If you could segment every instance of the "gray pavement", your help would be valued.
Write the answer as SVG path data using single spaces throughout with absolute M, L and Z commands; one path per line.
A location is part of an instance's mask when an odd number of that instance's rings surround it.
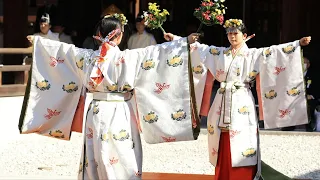
M 19 133 L 17 127 L 22 101 L 22 97 L 12 97 L 10 98 L 0 98 L 0 120 L 1 124 L 0 129 L 0 179 L 76 179 L 76 172 L 77 172 L 82 141 L 81 134 L 75 133 L 69 142 L 40 136 L 35 134 L 21 135 Z M 291 177 L 297 178 L 316 179 L 320 180 L 320 138 L 319 133 L 288 132 L 270 131 L 262 132 L 261 139 L 262 159 L 271 166 L 283 173 Z M 149 145 L 143 141 L 144 156 L 143 167 L 143 171 L 148 172 L 167 172 L 178 173 L 201 174 L 214 174 L 214 168 L 208 161 L 206 129 L 203 129 L 198 141 L 180 142 Z

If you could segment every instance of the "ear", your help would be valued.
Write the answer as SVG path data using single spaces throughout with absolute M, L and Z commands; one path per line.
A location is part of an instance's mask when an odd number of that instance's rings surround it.
M 245 33 L 243 35 L 244 37 L 244 41 L 247 37 L 247 34 Z

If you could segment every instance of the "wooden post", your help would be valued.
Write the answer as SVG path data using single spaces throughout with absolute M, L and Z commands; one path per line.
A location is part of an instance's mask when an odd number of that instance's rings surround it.
M 16 48 L 20 48 L 27 47 L 28 43 L 26 38 L 28 31 L 28 0 L 3 0 L 4 28 L 4 47 Z M 3 79 L 4 83 L 23 83 L 23 73 L 19 72 L 12 72 L 4 74 Z M 23 57 L 22 55 L 5 55 L 3 63 L 5 65 L 21 65 Z

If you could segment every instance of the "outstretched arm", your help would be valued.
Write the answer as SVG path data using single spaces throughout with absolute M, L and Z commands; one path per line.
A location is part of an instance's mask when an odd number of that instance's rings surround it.
M 304 80 L 303 74 L 301 46 L 305 46 L 309 44 L 311 40 L 311 37 L 304 37 L 299 40 L 266 48 L 255 49 L 251 49 L 249 55 L 252 59 L 251 69 L 251 73 L 255 75 L 260 72 L 260 92 L 263 111 L 264 120 L 266 129 L 299 125 L 307 123 L 307 113 L 305 93 Z

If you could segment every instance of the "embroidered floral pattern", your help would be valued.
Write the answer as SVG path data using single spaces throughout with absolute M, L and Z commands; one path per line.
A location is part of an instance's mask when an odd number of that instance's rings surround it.
M 282 110 L 280 109 L 279 108 L 280 118 L 283 118 L 291 113 L 291 111 L 287 109 Z
M 242 152 L 242 155 L 245 157 L 252 157 L 256 155 L 256 150 L 253 148 L 248 148 L 248 149 Z
M 98 114 L 99 112 L 99 106 L 98 105 L 94 105 L 93 108 L 93 112 L 94 114 Z
M 49 90 L 51 86 L 48 81 L 49 80 L 42 80 L 44 81 L 36 82 L 36 87 L 40 90 L 42 91 Z
M 88 159 L 89 158 L 85 157 L 85 167 L 88 167 Z
M 143 119 L 144 121 L 150 123 L 148 124 L 152 123 L 157 122 L 158 118 L 158 115 L 154 114 L 156 113 L 152 111 L 150 111 L 147 115 L 143 116 Z
M 145 60 L 145 61 L 141 63 L 141 68 L 145 70 L 149 70 L 155 67 L 155 62 L 151 59 L 147 60 Z
M 224 55 L 229 56 L 231 55 L 231 50 L 229 49 L 227 49 L 223 51 Z
M 214 148 L 212 148 L 211 155 L 214 156 L 218 155 L 218 151 Z
M 86 136 L 88 139 L 92 139 L 93 137 L 93 132 L 92 128 L 88 128 L 88 134 L 87 132 Z
M 249 78 L 252 79 L 253 79 L 257 76 L 258 72 L 255 70 L 251 71 L 249 74 Z
M 287 92 L 287 95 L 292 96 L 296 96 L 300 94 L 300 90 L 297 89 L 297 87 L 293 87 L 293 88 L 285 92 Z
M 243 107 L 238 109 L 238 112 L 243 115 L 245 115 L 249 114 L 249 110 L 247 106 L 243 106 Z
M 65 92 L 70 93 L 77 91 L 78 89 L 78 87 L 75 82 L 71 82 L 67 85 L 63 85 L 62 87 L 63 91 L 67 91 Z
M 230 139 L 233 139 L 236 135 L 240 134 L 240 131 L 236 130 L 231 130 L 229 131 Z
M 109 159 L 110 164 L 113 165 L 117 163 L 118 163 L 119 159 L 115 159 L 115 157 L 111 158 L 113 159 Z
M 186 118 L 186 113 L 182 110 L 184 109 L 179 109 L 179 110 L 171 114 L 171 117 L 173 120 L 180 121 Z
M 60 111 L 54 110 L 54 111 L 51 109 L 47 108 L 47 113 L 49 114 L 45 114 L 44 117 L 48 120 L 50 120 L 52 117 L 57 116 L 62 112 Z
M 116 66 L 120 66 L 118 65 L 123 64 L 125 63 L 125 61 L 124 57 L 122 57 L 118 59 L 115 63 Z
M 197 66 L 192 68 L 193 72 L 196 74 L 202 74 L 204 71 L 203 67 L 200 65 Z
M 170 66 L 174 67 L 178 67 L 178 66 L 183 64 L 183 62 L 180 56 L 177 55 L 172 58 L 173 59 L 167 60 L 167 64 Z
M 211 125 L 210 124 L 207 128 L 209 134 L 212 135 L 214 134 L 214 127 Z
M 159 83 L 156 83 L 156 87 L 158 88 L 153 91 L 158 94 L 162 93 L 163 90 L 168 89 L 170 88 L 170 84 L 162 83 L 163 84 Z
M 240 70 L 239 66 L 236 70 L 236 75 L 239 76 L 240 76 Z
M 290 54 L 294 52 L 296 48 L 291 44 L 287 46 L 283 48 L 282 47 L 282 51 L 287 54 Z
M 223 107 L 219 106 L 219 110 L 215 112 L 217 113 L 216 114 L 220 116 L 221 114 L 222 108 Z
M 190 52 L 194 52 L 192 51 L 197 50 L 197 46 L 195 45 L 191 45 L 190 43 Z
M 79 173 L 78 171 L 79 174 L 83 172 L 83 163 L 81 161 L 79 167 Z
M 104 133 L 103 135 L 102 133 L 100 137 L 101 141 L 108 142 L 109 140 L 108 134 Z
M 224 75 L 224 71 L 221 69 L 217 70 L 216 71 L 216 77 L 219 78 L 223 73 Z
M 111 92 L 116 92 L 118 90 L 118 86 L 116 82 L 115 84 L 114 84 L 107 86 L 107 90 Z
M 265 56 L 268 57 L 272 54 L 270 48 L 269 48 L 265 50 L 264 53 Z
M 64 138 L 65 137 L 62 131 L 60 130 L 52 130 L 54 131 L 50 131 L 49 134 L 51 136 L 57 138 Z
M 270 91 L 265 93 L 265 98 L 269 99 L 273 99 L 277 97 L 277 92 L 274 91 L 276 90 L 270 90 Z
M 76 64 L 79 69 L 83 70 L 84 60 L 84 58 L 82 58 L 78 61 L 76 61 Z
M 165 143 L 166 142 L 175 142 L 176 140 L 176 138 L 172 137 L 167 137 L 161 136 Z
M 132 90 L 132 88 L 129 84 L 125 84 L 123 87 L 123 91 L 127 92 Z
M 135 172 L 135 174 L 136 177 L 141 177 L 142 175 L 143 174 L 139 171 Z
M 275 67 L 275 70 L 274 74 L 277 75 L 278 75 L 286 69 L 287 68 L 281 66 L 279 67 Z
M 124 141 L 128 139 L 129 139 L 130 135 L 129 134 L 126 130 L 122 129 L 118 134 L 113 134 L 113 139 L 119 141 Z
M 209 50 L 210 54 L 215 55 L 220 55 L 220 52 L 218 48 L 212 48 Z
M 50 63 L 49 63 L 51 67 L 56 67 L 58 63 L 60 64 L 64 62 L 64 60 L 57 58 L 57 59 L 54 57 L 50 56 Z

